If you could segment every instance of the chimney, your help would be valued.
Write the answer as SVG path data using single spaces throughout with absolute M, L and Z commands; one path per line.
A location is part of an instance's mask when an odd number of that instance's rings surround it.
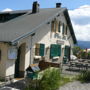
M 37 1 L 35 1 L 34 3 L 33 1 L 32 9 L 32 13 L 36 13 L 39 12 L 39 5 Z
M 61 7 L 61 3 L 56 3 L 56 8 L 60 8 Z

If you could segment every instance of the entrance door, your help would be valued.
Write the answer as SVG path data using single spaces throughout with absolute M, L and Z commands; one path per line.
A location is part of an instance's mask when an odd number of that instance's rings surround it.
M 15 62 L 15 77 L 14 75 L 15 78 L 19 77 L 19 71 L 20 59 L 20 52 L 21 54 L 20 50 L 20 46 L 18 50 L 17 60 Z
M 24 77 L 25 67 L 25 54 L 26 48 L 26 44 L 25 43 L 21 45 L 18 50 L 18 54 L 17 59 L 15 63 L 15 78 L 19 78 L 17 77 L 21 78 Z

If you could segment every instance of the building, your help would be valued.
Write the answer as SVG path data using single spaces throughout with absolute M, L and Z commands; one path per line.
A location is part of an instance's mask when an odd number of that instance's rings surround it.
M 25 10 L 6 12 L 1 12 L 0 15 L 0 56 L 0 77 L 24 77 L 26 68 L 31 64 L 35 63 L 39 63 L 39 61 L 43 59 L 49 62 L 58 63 L 60 63 L 60 60 L 63 60 L 64 55 L 65 56 L 69 59 L 70 59 L 70 54 L 74 54 L 72 52 L 72 47 L 73 49 L 75 42 L 76 44 L 76 39 L 74 33 L 70 19 L 68 14 L 68 10 L 66 8 L 62 8 L 60 3 L 58 3 L 56 4 L 56 8 L 52 8 L 42 9 L 39 8 L 39 4 L 36 2 L 34 2 L 32 8 L 32 10 Z

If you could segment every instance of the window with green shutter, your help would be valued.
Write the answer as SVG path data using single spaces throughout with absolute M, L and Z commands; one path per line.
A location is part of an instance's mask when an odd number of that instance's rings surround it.
M 50 51 L 50 58 L 52 58 L 57 56 L 61 56 L 61 46 L 56 44 L 51 44 Z
M 44 56 L 45 46 L 45 44 L 36 44 L 35 53 L 35 55 L 40 56 Z
M 40 44 L 40 49 L 38 50 L 40 50 L 39 54 L 40 56 L 44 56 L 45 44 Z
M 58 49 L 57 47 L 58 52 L 58 56 L 61 56 L 61 45 L 57 45 Z

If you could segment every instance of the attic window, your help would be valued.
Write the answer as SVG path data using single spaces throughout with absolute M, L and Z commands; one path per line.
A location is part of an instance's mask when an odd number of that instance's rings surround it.
M 54 22 L 55 24 L 54 19 L 51 23 L 51 31 L 54 32 L 55 32 L 55 26 Z
M 65 30 L 65 35 L 67 35 L 67 28 L 68 30 L 67 24 Z
M 51 32 L 55 32 L 56 33 L 60 32 L 60 30 L 59 21 L 55 19 L 51 22 Z
M 58 28 L 58 32 L 61 32 L 61 22 L 59 20 Z
M 58 33 L 58 25 L 59 23 L 56 19 L 55 21 L 55 32 Z

